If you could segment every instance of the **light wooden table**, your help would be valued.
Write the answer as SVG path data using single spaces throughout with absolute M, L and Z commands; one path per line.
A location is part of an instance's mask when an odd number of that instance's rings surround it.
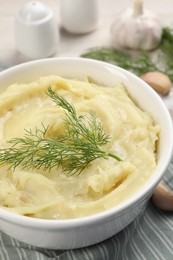
M 87 49 L 92 47 L 101 46 L 110 46 L 110 28 L 113 21 L 116 16 L 125 9 L 133 6 L 133 0 L 98 0 L 99 6 L 99 21 L 97 29 L 91 33 L 87 34 L 79 35 L 70 34 L 64 30 L 61 25 L 60 10 L 60 0 L 39 0 L 53 9 L 55 13 L 57 24 L 57 28 L 60 32 L 60 40 L 58 45 L 57 50 L 54 56 L 58 57 L 69 56 L 79 56 Z M 20 54 L 16 49 L 15 43 L 14 26 L 15 16 L 21 7 L 26 4 L 30 0 L 0 0 L 0 64 L 12 65 L 28 61 L 30 59 Z M 173 27 L 173 0 L 144 0 L 144 10 L 147 9 L 153 12 L 157 15 L 164 26 L 168 26 Z M 173 90 L 171 90 L 169 96 L 165 97 L 164 100 L 171 113 L 173 118 Z

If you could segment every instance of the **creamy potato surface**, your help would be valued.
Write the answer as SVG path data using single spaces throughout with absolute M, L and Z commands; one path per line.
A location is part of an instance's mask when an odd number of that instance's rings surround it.
M 156 144 L 159 134 L 159 127 L 155 125 L 151 116 L 137 107 L 127 94 L 125 88 L 120 84 L 110 87 L 100 86 L 96 84 L 82 81 L 65 79 L 58 76 L 49 76 L 38 79 L 38 81 L 27 84 L 14 84 L 8 87 L 6 91 L 0 95 L 0 136 L 1 148 L 6 147 L 6 142 L 15 137 L 20 137 L 24 135 L 26 129 L 31 129 L 40 128 L 44 125 L 49 127 L 49 131 L 51 135 L 56 136 L 62 134 L 64 130 L 63 117 L 64 119 L 64 111 L 54 103 L 46 93 L 47 89 L 50 87 L 69 101 L 75 108 L 78 114 L 88 114 L 91 110 L 96 112 L 99 119 L 102 122 L 105 133 L 110 136 L 110 141 L 104 146 L 104 150 L 109 151 L 120 157 L 123 161 L 117 161 L 112 158 L 105 159 L 101 158 L 94 161 L 79 174 L 72 175 L 55 168 L 48 172 L 41 170 L 25 170 L 18 167 L 14 170 L 5 165 L 0 165 L 0 203 L 1 207 L 20 214 L 37 218 L 56 219 L 61 219 L 82 217 L 106 210 L 126 200 L 145 185 L 153 173 L 156 166 Z

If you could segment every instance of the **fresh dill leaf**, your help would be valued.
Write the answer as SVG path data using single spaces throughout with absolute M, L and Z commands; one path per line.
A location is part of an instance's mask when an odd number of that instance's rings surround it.
M 162 40 L 159 48 L 161 53 L 161 59 L 163 59 L 165 68 L 165 72 L 172 80 L 173 82 L 173 30 L 167 27 L 163 29 Z
M 47 95 L 59 106 L 65 110 L 64 124 L 65 130 L 63 135 L 53 137 L 48 135 L 49 128 L 42 125 L 42 129 L 37 128 L 33 131 L 31 130 L 25 130 L 25 136 L 14 138 L 8 141 L 10 147 L 5 149 L 0 149 L 0 164 L 5 163 L 10 165 L 14 169 L 18 166 L 24 169 L 39 169 L 41 168 L 46 171 L 50 171 L 54 167 L 58 168 L 60 167 L 65 171 L 71 174 L 81 173 L 92 161 L 98 158 L 105 158 L 111 157 L 116 160 L 121 161 L 119 157 L 109 152 L 103 150 L 100 148 L 109 142 L 110 138 L 104 131 L 101 123 L 94 112 L 90 112 L 88 117 L 87 115 L 78 116 L 74 107 L 64 98 L 56 93 L 49 87 Z
M 108 47 L 100 47 L 98 48 L 94 48 L 89 50 L 85 53 L 81 55 L 81 57 L 90 58 L 102 61 L 108 62 L 114 64 L 131 71 L 137 74 L 138 75 L 140 75 L 150 70 L 156 70 L 157 68 L 155 64 L 152 61 L 149 54 L 147 52 L 141 51 L 138 55 L 138 56 L 134 58 L 129 54 L 122 51 L 118 50 Z
M 152 51 L 139 51 L 134 55 L 129 52 L 120 51 L 110 47 L 99 47 L 91 48 L 81 55 L 81 57 L 89 58 L 107 62 L 115 64 L 123 68 L 133 72 L 140 76 L 145 73 L 151 71 L 159 71 L 164 73 L 168 75 L 173 82 L 173 29 L 166 27 L 162 29 L 162 38 L 160 44 L 156 50 Z M 154 60 L 152 55 L 155 54 L 156 58 Z M 161 67 L 160 63 L 163 63 Z

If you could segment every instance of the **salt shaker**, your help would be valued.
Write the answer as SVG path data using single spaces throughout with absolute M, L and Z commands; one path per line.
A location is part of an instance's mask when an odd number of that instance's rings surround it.
M 68 31 L 71 33 L 80 34 L 84 33 L 88 33 L 96 29 L 98 21 L 98 4 L 97 0 L 60 0 L 60 10 L 62 26 Z
M 16 46 L 17 50 L 26 56 L 33 59 L 40 58 L 48 57 L 54 54 L 57 48 L 58 43 L 59 39 L 59 34 L 58 27 L 55 21 L 53 11 L 48 7 L 42 3 L 38 1 L 30 1 L 20 9 L 15 18 L 15 30 Z

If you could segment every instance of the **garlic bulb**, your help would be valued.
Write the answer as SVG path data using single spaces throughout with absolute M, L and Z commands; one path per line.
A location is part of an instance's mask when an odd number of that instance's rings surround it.
M 157 47 L 161 40 L 162 32 L 162 27 L 159 21 L 156 16 L 149 12 L 143 10 L 143 4 L 142 0 L 134 0 L 134 8 L 125 10 L 123 14 L 116 18 L 116 19 L 112 25 L 111 29 L 112 37 L 112 43 L 113 47 L 118 48 L 125 48 L 136 49 L 151 50 Z

